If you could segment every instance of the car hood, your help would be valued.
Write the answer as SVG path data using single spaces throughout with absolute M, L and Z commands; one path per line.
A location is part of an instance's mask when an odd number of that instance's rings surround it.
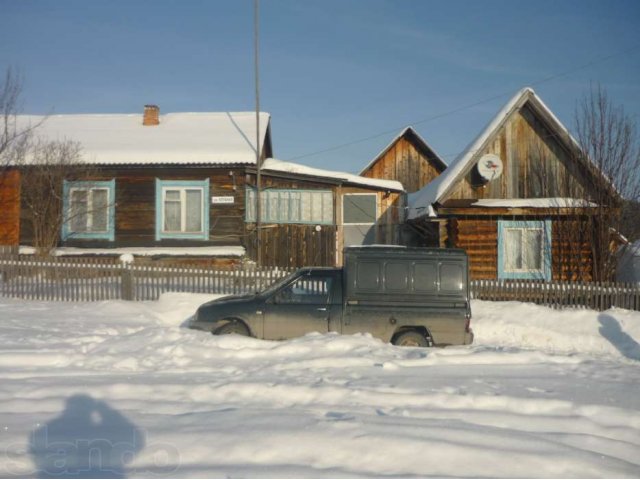
M 244 294 L 242 295 L 231 295 L 215 299 L 206 303 L 201 305 L 200 308 L 212 307 L 230 304 L 237 303 L 247 302 L 255 299 L 258 296 L 255 294 Z

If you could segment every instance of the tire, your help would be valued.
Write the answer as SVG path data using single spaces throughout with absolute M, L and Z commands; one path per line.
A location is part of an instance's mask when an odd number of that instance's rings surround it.
M 405 347 L 428 347 L 429 343 L 428 339 L 421 333 L 417 331 L 413 330 L 409 330 L 399 334 L 394 338 L 393 343 L 395 345 Z
M 246 325 L 242 322 L 237 320 L 233 320 L 212 332 L 215 335 L 223 335 L 234 334 L 242 336 L 250 336 L 250 332 Z

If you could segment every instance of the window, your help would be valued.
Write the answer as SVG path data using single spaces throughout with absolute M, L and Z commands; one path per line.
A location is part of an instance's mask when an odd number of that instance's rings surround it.
M 498 230 L 498 268 L 499 278 L 512 279 L 538 279 L 551 280 L 551 220 L 544 221 L 499 221 Z
M 109 181 L 63 181 L 63 201 L 64 219 L 62 229 L 62 240 L 73 239 L 97 239 L 114 240 L 115 189 L 115 180 Z
M 314 190 L 295 190 L 270 189 L 261 191 L 261 213 L 262 221 L 268 223 L 329 224 L 333 224 L 333 195 L 332 191 Z M 246 222 L 256 222 L 256 190 L 252 188 L 246 188 Z
M 343 224 L 353 224 L 364 225 L 375 224 L 377 217 L 377 194 L 345 194 L 343 197 Z
M 279 304 L 317 304 L 324 305 L 328 303 L 331 287 L 332 277 L 312 276 L 304 276 L 297 279 L 289 285 L 278 292 L 275 297 L 275 302 Z
M 199 239 L 204 240 L 208 239 L 209 221 L 208 199 L 209 195 L 209 180 L 199 181 L 165 181 L 156 179 L 156 240 L 171 238 Z
M 375 225 L 377 220 L 377 194 L 344 194 L 342 211 L 343 217 L 343 240 L 344 246 L 355 245 L 366 245 L 375 244 L 377 234 Z

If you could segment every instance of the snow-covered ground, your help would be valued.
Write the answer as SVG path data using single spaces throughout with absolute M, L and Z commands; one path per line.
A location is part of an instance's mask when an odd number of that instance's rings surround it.
M 209 295 L 167 294 L 156 302 L 49 303 L 0 299 L 0 476 L 263 477 L 640 477 L 640 312 L 555 311 L 521 303 L 473 302 L 475 345 L 440 349 L 397 348 L 365 335 L 348 336 L 311 334 L 288 342 L 270 342 L 232 336 L 217 337 L 180 326 Z

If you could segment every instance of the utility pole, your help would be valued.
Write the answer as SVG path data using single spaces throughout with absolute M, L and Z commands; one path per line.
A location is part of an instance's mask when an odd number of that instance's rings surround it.
M 257 170 L 256 177 L 256 252 L 257 250 L 256 261 L 258 266 L 262 266 L 262 246 L 261 195 L 261 157 L 260 134 L 260 116 L 259 81 L 259 52 L 258 48 L 259 44 L 259 0 L 254 0 L 254 57 L 255 79 L 256 118 L 256 166 Z

